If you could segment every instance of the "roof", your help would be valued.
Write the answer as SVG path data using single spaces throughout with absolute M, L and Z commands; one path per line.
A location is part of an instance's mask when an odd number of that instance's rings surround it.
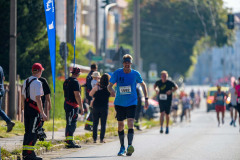
M 75 68 L 76 67 L 80 68 L 81 72 L 86 73 L 86 72 L 90 72 L 90 70 L 91 70 L 89 66 L 85 66 L 77 64 L 75 64 Z M 74 66 L 74 65 L 72 62 L 70 65 L 70 68 L 73 68 Z

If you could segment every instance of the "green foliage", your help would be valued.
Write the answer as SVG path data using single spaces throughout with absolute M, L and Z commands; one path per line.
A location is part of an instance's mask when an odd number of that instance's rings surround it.
M 21 147 L 19 148 L 14 149 L 11 153 L 13 155 L 21 155 L 22 153 L 22 148 Z
M 83 38 L 77 38 L 76 41 L 76 50 L 75 52 L 76 64 L 84 65 L 88 65 L 89 60 L 85 57 L 86 53 L 90 50 L 94 52 L 95 50 L 94 45 L 90 43 L 90 42 Z M 74 57 L 74 49 L 72 45 L 68 43 L 68 45 L 67 43 L 69 51 L 68 60 L 68 64 L 69 64 L 73 61 Z
M 46 25 L 44 9 L 43 2 L 42 0 L 27 0 L 29 1 L 22 0 L 18 0 L 17 3 L 17 70 L 17 74 L 19 74 L 21 79 L 25 79 L 31 75 L 31 70 L 32 64 L 37 62 L 42 63 L 45 69 L 43 76 L 47 78 L 51 77 L 50 57 L 49 50 Z M 2 47 L 0 57 L 0 63 L 3 68 L 5 72 L 6 78 L 8 81 L 9 67 L 9 32 L 10 20 L 9 15 L 10 1 L 0 1 L 1 16 L 0 14 L 1 23 L 0 34 L 1 34 L 0 41 L 0 46 Z M 56 53 L 56 61 L 57 62 L 56 69 L 58 70 L 62 68 L 61 62 L 60 55 Z M 59 46 L 59 42 L 57 39 L 56 46 L 56 52 L 58 53 Z
M 64 81 L 62 80 L 56 79 L 55 85 L 56 83 L 55 96 L 55 118 L 65 119 L 64 103 L 64 99 L 63 84 Z M 54 93 L 53 89 L 52 80 L 50 80 L 51 94 L 52 92 L 51 97 L 52 106 L 51 113 L 51 118 L 53 117 L 54 103 Z
M 53 145 L 51 141 L 39 141 L 35 144 L 37 145 L 35 146 L 44 147 L 48 150 L 50 150 Z
M 196 43 L 204 37 L 208 36 L 210 40 L 210 46 L 222 46 L 229 43 L 229 37 L 231 33 L 227 28 L 225 23 L 227 19 L 227 10 L 223 8 L 223 0 L 214 0 L 210 1 L 204 0 L 197 0 L 193 1 L 187 0 L 160 0 L 141 0 L 141 21 L 141 57 L 144 57 L 143 66 L 145 71 L 149 71 L 149 64 L 154 62 L 158 64 L 158 71 L 167 70 L 172 74 L 176 73 L 185 74 L 189 68 L 196 60 L 194 53 L 194 47 Z M 120 42 L 128 44 L 132 44 L 132 36 L 133 32 L 132 23 L 132 17 L 128 17 L 128 18 L 123 26 L 124 28 L 120 38 Z M 133 15 L 133 0 L 129 6 L 129 11 L 128 15 Z
M 24 134 L 24 124 L 18 121 L 13 121 L 15 122 L 15 126 L 14 126 L 12 131 L 8 133 L 6 132 L 7 128 L 5 125 L 6 125 L 5 121 L 0 121 L 0 134 L 1 132 L 0 138 L 3 138 L 15 136 L 19 136 Z
M 11 155 L 11 153 L 5 149 L 1 147 L 1 158 L 4 159 L 7 157 L 10 157 Z

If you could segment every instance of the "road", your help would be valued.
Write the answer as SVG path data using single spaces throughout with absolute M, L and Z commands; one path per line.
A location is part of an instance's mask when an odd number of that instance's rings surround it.
M 177 123 L 170 128 L 170 134 L 168 135 L 159 133 L 159 128 L 154 128 L 145 132 L 139 133 L 135 135 L 133 145 L 135 147 L 135 151 L 131 157 L 120 157 L 116 156 L 120 146 L 117 137 L 106 144 L 86 145 L 81 149 L 77 149 L 67 152 L 65 151 L 54 156 L 58 158 L 51 158 L 53 159 L 63 159 L 67 160 L 72 159 L 76 160 L 79 159 L 99 159 L 110 160 L 123 159 L 146 160 L 152 159 L 171 160 L 215 160 L 213 159 L 222 160 L 240 160 L 240 140 L 239 125 L 235 128 L 229 125 L 230 119 L 229 111 L 226 113 L 225 124 L 218 128 L 215 112 L 207 113 L 203 102 L 201 108 L 192 112 L 192 118 L 190 122 Z M 50 155 L 44 155 L 44 159 L 50 158 Z

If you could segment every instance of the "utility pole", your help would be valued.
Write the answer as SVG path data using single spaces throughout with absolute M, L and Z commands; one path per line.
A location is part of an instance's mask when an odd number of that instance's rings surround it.
M 139 2 L 140 4 L 139 0 L 134 0 L 134 9 L 133 26 L 133 43 L 135 59 L 134 59 L 136 67 L 136 69 L 140 72 L 142 72 L 141 60 L 140 51 L 140 7 Z
M 66 31 L 67 43 L 73 44 L 71 45 L 73 46 L 74 44 L 74 9 L 73 5 L 74 7 L 73 3 L 74 5 L 74 0 L 67 0 L 67 33 Z
M 98 0 L 95 0 L 95 7 L 96 5 L 95 10 L 95 44 L 96 52 L 95 50 L 96 55 L 100 54 L 98 52 L 99 47 L 98 46 L 98 28 L 99 30 L 98 23 L 98 18 L 99 6 L 98 8 L 99 4 L 98 6 Z
M 16 39 L 17 31 L 17 0 L 11 0 L 10 3 L 11 3 L 10 6 L 10 45 L 9 70 L 9 80 L 10 84 L 9 91 L 9 115 L 11 119 L 16 119 L 16 62 L 16 51 L 17 37 Z

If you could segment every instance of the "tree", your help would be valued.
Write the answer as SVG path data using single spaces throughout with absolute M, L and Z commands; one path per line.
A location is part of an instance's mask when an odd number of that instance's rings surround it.
M 142 0 L 140 14 L 141 12 L 140 22 L 141 20 L 141 57 L 144 57 L 143 68 L 145 71 L 149 71 L 149 64 L 153 62 L 157 63 L 159 72 L 164 69 L 168 71 L 172 74 L 176 73 L 185 74 L 193 63 L 195 61 L 193 57 L 193 49 L 196 43 L 204 37 L 210 37 L 211 45 L 220 47 L 228 43 L 228 39 L 230 32 L 228 31 L 225 23 L 227 19 L 227 10 L 223 8 L 223 4 L 222 0 L 214 0 L 210 1 L 206 0 L 160 0 Z M 123 27 L 124 27 L 120 41 L 125 43 L 132 44 L 132 17 L 128 17 Z M 133 15 L 132 6 L 134 5 L 130 2 L 128 15 Z
M 29 1 L 22 0 L 18 0 L 17 3 L 17 74 L 19 74 L 21 79 L 24 79 L 31 75 L 31 68 L 33 63 L 37 62 L 42 63 L 45 69 L 43 76 L 47 78 L 51 77 L 50 57 L 49 50 L 46 27 L 46 23 L 43 2 L 42 0 L 27 0 Z M 5 70 L 6 76 L 8 80 L 9 60 L 9 23 L 10 1 L 1 1 L 0 4 L 1 13 L 0 17 L 2 26 L 0 28 L 0 35 L 1 33 L 0 42 L 0 46 L 3 47 L 1 51 L 0 58 L 0 63 Z M 56 68 L 59 69 L 60 65 L 60 57 L 57 53 L 57 61 L 56 59 L 57 64 Z M 59 41 L 56 46 L 58 52 Z

